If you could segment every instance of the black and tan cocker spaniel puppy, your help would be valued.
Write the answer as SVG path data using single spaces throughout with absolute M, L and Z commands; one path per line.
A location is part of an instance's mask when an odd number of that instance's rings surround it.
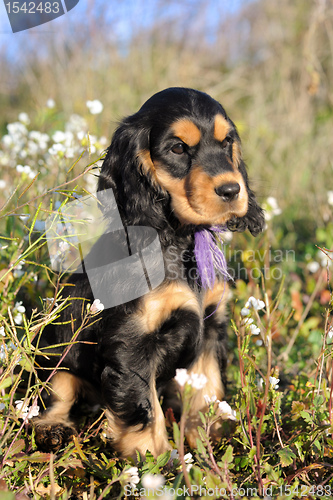
M 138 226 L 157 230 L 162 251 L 163 281 L 140 297 L 104 310 L 79 332 L 70 348 L 66 345 L 81 324 L 83 311 L 97 298 L 93 293 L 86 273 L 72 274 L 62 295 L 70 298 L 70 304 L 54 324 L 47 327 L 38 341 L 38 351 L 45 349 L 46 358 L 39 354 L 36 359 L 38 366 L 46 368 L 46 375 L 59 361 L 59 357 L 50 354 L 67 352 L 51 382 L 52 388 L 49 408 L 35 422 L 36 442 L 42 450 L 58 450 L 74 431 L 69 411 L 78 397 L 93 394 L 106 409 L 109 431 L 115 449 L 123 456 L 135 456 L 136 449 L 143 455 L 148 449 L 156 456 L 170 449 L 160 399 L 164 395 L 165 404 L 177 368 L 186 368 L 193 373 L 204 374 L 208 380 L 206 386 L 195 394 L 187 423 L 186 436 L 190 445 L 195 446 L 199 412 L 207 409 L 203 395 L 215 396 L 222 401 L 224 395 L 226 356 L 226 323 L 225 308 L 227 286 L 218 261 L 219 248 L 212 235 L 226 227 L 235 231 L 249 230 L 254 236 L 263 230 L 264 216 L 249 185 L 245 164 L 242 158 L 240 139 L 234 124 L 218 102 L 203 92 L 185 88 L 170 88 L 153 95 L 136 114 L 124 119 L 116 130 L 101 169 L 98 185 L 98 192 L 112 188 L 124 228 Z M 113 284 L 107 272 L 98 278 L 112 295 Z M 205 251 L 199 242 L 205 239 L 210 241 Z M 103 244 L 103 259 L 107 258 L 107 244 Z M 108 217 L 107 207 L 103 216 Z

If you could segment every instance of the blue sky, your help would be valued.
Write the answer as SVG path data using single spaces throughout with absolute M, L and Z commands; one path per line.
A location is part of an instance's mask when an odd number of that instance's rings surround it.
M 82 19 L 83 27 L 88 8 L 95 9 L 106 8 L 106 12 L 111 18 L 115 12 L 118 20 L 118 22 L 112 24 L 112 29 L 118 39 L 125 42 L 131 35 L 133 27 L 133 19 L 137 28 L 143 27 L 148 27 L 152 20 L 159 16 L 175 15 L 179 9 L 179 15 L 184 15 L 184 9 L 187 5 L 191 9 L 191 0 L 164 2 L 162 11 L 160 8 L 161 3 L 156 0 L 124 0 L 120 1 L 112 0 L 80 0 L 77 6 L 68 13 L 50 22 L 34 28 L 17 33 L 12 33 L 10 25 L 5 8 L 4 2 L 0 0 L 0 49 L 7 51 L 14 59 L 17 51 L 21 52 L 24 48 L 27 37 L 38 37 L 42 45 L 44 39 L 51 33 L 56 33 L 60 31 L 64 33 L 68 32 L 68 36 L 71 36 L 71 24 L 78 19 Z M 206 0 L 205 5 L 206 18 L 205 23 L 209 29 L 213 31 L 221 15 L 227 15 L 238 10 L 247 0 Z

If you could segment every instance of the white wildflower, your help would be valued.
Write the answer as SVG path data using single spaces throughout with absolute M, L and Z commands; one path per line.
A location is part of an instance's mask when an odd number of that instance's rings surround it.
M 263 309 L 265 307 L 265 303 L 261 300 L 257 300 L 255 297 L 251 296 L 248 300 L 245 305 L 245 308 L 253 308 L 258 311 Z
M 263 345 L 263 341 L 260 339 L 258 340 L 254 343 L 258 346 L 262 346 Z
M 3 326 L 1 326 L 0 329 L 0 336 L 3 336 L 4 338 L 5 334 L 5 330 Z
M 280 379 L 279 379 L 275 377 L 269 377 L 270 385 L 271 383 L 272 388 L 277 389 L 279 388 L 278 382 L 279 384 Z
M 15 324 L 20 325 L 21 325 L 23 321 L 23 317 L 21 313 L 17 313 L 13 318 L 13 319 L 15 323 Z
M 14 308 L 17 312 L 22 313 L 24 313 L 26 310 L 24 306 L 22 305 L 22 301 L 18 302 L 16 302 Z
M 328 191 L 327 193 L 328 203 L 329 205 L 333 205 L 333 191 Z
M 177 449 L 173 449 L 171 452 L 170 456 L 170 460 L 172 461 L 179 460 L 179 454 Z
M 267 202 L 263 204 L 263 208 L 265 209 L 265 219 L 267 220 L 271 220 L 273 216 L 279 215 L 283 212 L 282 211 L 278 206 L 278 204 L 276 198 L 272 197 L 268 197 L 266 201 Z
M 30 119 L 27 113 L 23 112 L 21 112 L 18 116 L 19 121 L 25 125 L 29 125 L 30 123 Z
M 255 324 L 251 324 L 250 327 L 249 326 L 252 335 L 258 335 L 260 334 L 260 330 Z
M 75 155 L 75 149 L 73 147 L 69 147 L 66 149 L 66 153 L 65 153 L 67 158 L 73 158 Z
M 86 102 L 86 106 L 87 106 L 91 114 L 100 114 L 103 110 L 103 105 L 99 100 L 95 99 L 96 100 L 89 100 Z
M 19 418 L 25 419 L 29 419 L 39 415 L 39 410 L 40 409 L 38 405 L 34 404 L 30 407 L 28 406 L 26 401 L 18 400 L 15 401 L 16 409 L 18 410 L 19 414 L 18 413 Z
M 55 103 L 54 99 L 50 98 L 49 98 L 46 103 L 46 105 L 49 109 L 53 109 L 55 107 Z
M 16 167 L 17 172 L 25 174 L 30 178 L 31 178 L 35 177 L 36 173 L 33 171 L 32 171 L 30 166 L 29 165 L 25 165 L 23 166 L 20 164 L 19 163 Z
M 249 326 L 255 321 L 251 318 L 246 317 L 246 319 L 245 317 L 242 321 L 242 326 Z
M 257 382 L 257 386 L 259 391 L 262 392 L 263 390 L 264 385 L 264 381 L 262 377 L 260 377 Z
M 1 140 L 2 144 L 6 147 L 11 147 L 13 145 L 14 141 L 11 135 L 6 134 L 6 135 L 3 136 Z
M 2 344 L 0 347 L 0 362 L 2 362 L 6 361 L 8 355 L 8 351 L 6 346 Z
M 20 136 L 26 136 L 28 133 L 28 131 L 24 124 L 19 122 L 14 122 L 7 125 L 7 129 L 9 133 L 9 135 L 11 135 L 13 139 L 18 139 L 22 137 Z
M 209 405 L 216 402 L 219 402 L 219 400 L 218 400 L 216 395 L 211 396 L 207 395 L 204 395 L 204 399 L 206 404 Z
M 329 338 L 333 338 L 333 327 L 330 327 L 329 331 L 328 329 L 328 336 Z
M 6 407 L 4 403 L 0 403 L 0 411 L 3 411 Z
M 306 266 L 308 270 L 312 273 L 316 273 L 319 269 L 320 268 L 320 264 L 318 262 L 314 261 L 310 262 L 309 262 Z
M 193 464 L 193 457 L 191 453 L 188 453 L 184 455 L 184 460 L 187 465 L 186 464 L 186 469 L 188 473 L 191 468 L 192 468 Z
M 156 490 L 158 488 L 159 488 L 164 485 L 165 481 L 164 477 L 160 474 L 155 474 L 147 473 L 146 475 L 142 477 L 141 481 L 144 488 Z
M 235 410 L 232 410 L 232 409 L 229 404 L 225 401 L 223 401 L 218 404 L 218 407 L 220 411 L 220 416 L 223 418 L 221 419 L 237 420 Z
M 233 236 L 233 235 L 232 231 L 227 230 L 222 233 L 221 234 L 222 240 L 225 242 L 230 242 L 232 240 Z
M 24 275 L 23 265 L 25 264 L 24 260 L 22 260 L 15 266 L 13 270 L 13 274 L 15 278 L 19 278 Z
M 176 369 L 175 381 L 182 387 L 188 382 L 190 377 L 186 369 Z
M 139 483 L 140 480 L 137 467 L 132 467 L 130 468 L 125 470 L 124 472 L 126 476 L 128 483 L 129 484 L 130 484 L 132 488 L 135 488 L 135 485 Z
M 245 308 L 242 308 L 240 314 L 242 314 L 240 315 L 244 317 L 249 315 L 250 313 L 250 309 L 246 308 L 248 307 L 243 307 Z
M 79 115 L 76 114 L 72 114 L 69 118 L 68 122 L 66 123 L 65 128 L 66 131 L 70 131 L 74 134 L 77 134 L 82 133 L 83 135 L 81 139 L 79 140 L 83 140 L 82 139 L 85 134 L 83 131 L 86 131 L 88 127 L 85 119 Z
M 52 140 L 56 143 L 60 143 L 65 141 L 66 137 L 66 136 L 65 132 L 57 130 L 52 136 Z
M 48 149 L 49 154 L 53 155 L 57 155 L 60 152 L 65 153 L 66 149 L 64 145 L 60 143 L 54 143 L 51 148 Z
M 204 374 L 200 374 L 194 373 L 192 374 L 191 374 L 188 382 L 194 389 L 199 390 L 203 389 L 207 383 L 208 379 L 207 378 Z
M 0 179 L 0 189 L 4 189 L 6 186 L 6 181 L 2 179 Z
M 101 303 L 100 299 L 95 299 L 90 309 L 90 312 L 94 314 L 98 312 L 103 311 L 105 307 L 104 304 Z
M 319 253 L 321 266 L 326 269 L 328 265 L 330 268 L 332 265 L 332 260 L 331 260 L 324 254 L 322 254 L 321 252 Z
M 206 385 L 207 381 L 207 377 L 203 374 L 191 373 L 191 374 L 185 369 L 177 369 L 176 372 L 175 381 L 182 387 L 186 384 L 190 385 L 191 386 L 196 390 L 200 390 Z

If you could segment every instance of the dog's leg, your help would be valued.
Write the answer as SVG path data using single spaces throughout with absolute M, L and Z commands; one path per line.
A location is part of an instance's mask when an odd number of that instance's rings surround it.
M 42 451 L 48 452 L 52 451 L 56 453 L 76 432 L 72 423 L 69 418 L 70 410 L 77 398 L 79 392 L 82 385 L 82 380 L 67 371 L 59 371 L 53 377 L 51 383 L 52 396 L 50 408 L 45 411 L 41 416 L 34 419 L 33 423 L 35 431 L 35 438 L 38 448 Z
M 106 339 L 101 349 L 106 363 L 101 379 L 103 396 L 109 409 L 108 416 L 111 437 L 115 447 L 122 456 L 135 456 L 135 449 L 144 455 L 148 449 L 156 456 L 169 449 L 164 417 L 158 399 L 156 388 L 174 376 L 176 368 L 180 366 L 188 366 L 196 356 L 196 345 L 200 343 L 201 329 L 199 304 L 193 292 L 184 284 L 173 283 L 164 285 L 144 298 L 137 313 L 124 324 L 120 334 L 113 339 Z
M 225 309 L 228 292 L 228 288 L 226 284 L 222 282 L 217 282 L 213 290 L 208 290 L 205 295 L 203 303 L 204 317 L 204 349 L 199 358 L 191 368 L 190 373 L 204 374 L 207 378 L 207 382 L 204 388 L 196 391 L 192 397 L 191 408 L 187 419 L 185 432 L 187 440 L 191 447 L 196 447 L 196 440 L 198 436 L 197 428 L 202 424 L 199 415 L 199 411 L 204 413 L 209 409 L 204 397 L 206 395 L 210 398 L 215 397 L 219 400 L 222 400 L 224 396 L 226 380 L 225 373 L 227 357 L 226 340 L 227 339 Z M 217 441 L 220 437 L 219 429 L 221 425 L 217 422 L 211 431 L 211 437 Z
M 150 421 L 147 425 L 137 424 L 133 426 L 128 426 L 109 408 L 106 413 L 108 424 L 108 432 L 114 447 L 124 458 L 130 456 L 136 460 L 136 450 L 143 457 L 148 450 L 156 457 L 172 448 L 169 443 L 165 425 L 165 418 L 159 402 L 155 386 L 153 382 L 151 389 L 150 397 L 151 403 L 151 414 Z

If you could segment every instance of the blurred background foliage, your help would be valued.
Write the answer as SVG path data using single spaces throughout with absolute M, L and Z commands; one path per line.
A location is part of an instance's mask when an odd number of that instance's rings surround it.
M 301 218 L 327 220 L 327 188 L 332 187 L 333 151 L 332 119 L 333 113 L 333 6 L 329 0 L 264 0 L 236 2 L 233 8 L 225 1 L 185 0 L 181 2 L 170 0 L 136 0 L 131 2 L 88 2 L 84 13 L 67 15 L 58 29 L 46 33 L 26 32 L 17 35 L 18 51 L 7 45 L 0 54 L 1 74 L 0 88 L 1 128 L 5 134 L 7 123 L 16 120 L 19 112 L 35 113 L 42 109 L 49 98 L 55 99 L 57 112 L 53 114 L 54 125 L 72 113 L 84 114 L 86 100 L 97 98 L 102 101 L 105 111 L 97 121 L 90 120 L 90 131 L 102 133 L 109 138 L 117 120 L 135 111 L 150 95 L 168 86 L 189 86 L 205 91 L 221 102 L 239 127 L 254 186 L 261 197 L 272 195 L 278 199 L 282 208 L 287 211 L 289 221 Z

